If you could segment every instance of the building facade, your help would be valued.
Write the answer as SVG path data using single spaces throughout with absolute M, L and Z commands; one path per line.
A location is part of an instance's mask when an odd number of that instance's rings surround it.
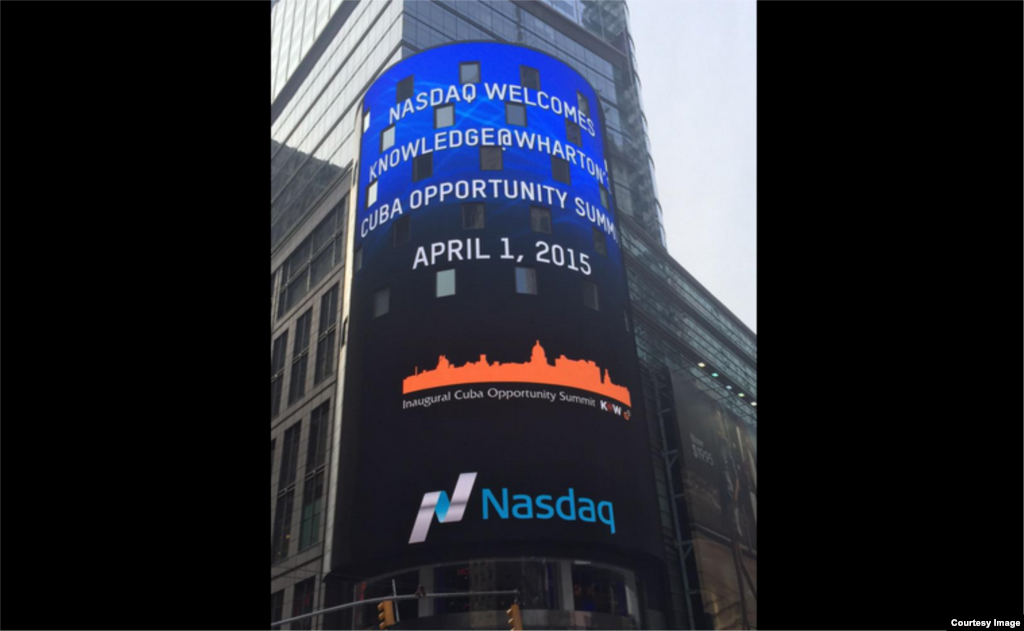
M 272 620 L 277 621 L 340 603 L 426 588 L 429 593 L 520 589 L 526 628 L 756 628 L 756 336 L 666 253 L 625 2 L 609 1 L 372 1 L 282 0 L 272 5 L 272 227 L 271 301 L 272 389 L 271 572 Z M 614 208 L 614 238 L 631 306 L 623 325 L 631 351 L 633 427 L 644 443 L 627 457 L 641 477 L 631 483 L 651 501 L 632 510 L 650 527 L 615 539 L 644 540 L 631 552 L 596 538 L 575 545 L 570 535 L 528 537 L 518 547 L 473 534 L 470 517 L 458 527 L 426 515 L 434 553 L 403 553 L 390 560 L 376 533 L 411 525 L 404 508 L 389 516 L 386 503 L 369 518 L 357 512 L 373 505 L 375 489 L 397 468 L 388 453 L 399 453 L 407 472 L 412 458 L 396 436 L 392 452 L 370 427 L 352 423 L 382 404 L 373 398 L 373 364 L 365 363 L 374 324 L 381 309 L 396 321 L 403 308 L 398 297 L 359 281 L 372 268 L 361 225 L 369 203 L 367 136 L 373 136 L 377 153 L 404 131 L 399 121 L 392 132 L 365 114 L 368 94 L 393 69 L 455 42 L 506 42 L 569 67 L 593 93 L 585 101 L 601 132 L 605 185 L 593 187 L 594 207 Z M 402 601 L 397 608 L 406 628 L 493 628 L 504 623 L 504 596 Z M 438 270 L 431 280 L 431 297 L 454 305 L 475 278 L 462 269 Z M 341 615 L 318 617 L 290 624 L 299 628 L 366 628 L 376 621 L 373 607 L 360 607 Z M 608 313 L 614 287 L 580 278 L 582 317 Z M 509 279 L 510 293 L 543 293 L 548 271 L 524 268 Z M 419 237 L 420 225 L 398 220 L 385 228 L 389 253 Z M 394 483 L 415 497 L 446 489 L 456 506 L 459 485 L 438 480 Z M 462 207 L 463 231 L 502 221 L 500 211 Z M 527 481 L 556 457 L 548 454 L 493 487 Z M 569 328 L 544 345 L 565 344 L 570 361 L 602 351 L 571 345 Z M 552 216 L 530 209 L 530 231 L 552 233 Z M 513 106 L 503 123 L 522 126 L 542 120 Z M 458 84 L 486 81 L 487 67 L 461 70 Z M 519 74 L 521 85 L 549 89 L 544 75 Z M 424 363 L 405 379 L 412 386 L 430 377 Z M 500 158 L 481 149 L 479 167 L 489 171 Z M 431 342 L 420 337 L 389 350 L 392 355 Z M 469 537 L 471 546 L 442 548 L 460 532 Z M 452 457 L 434 447 L 421 467 Z M 435 130 L 449 125 L 447 109 L 433 114 Z M 594 476 L 622 466 L 597 463 Z M 510 363 L 515 349 L 508 348 L 496 359 Z M 410 160 L 413 182 L 424 173 Z M 402 491 L 380 490 L 394 500 Z

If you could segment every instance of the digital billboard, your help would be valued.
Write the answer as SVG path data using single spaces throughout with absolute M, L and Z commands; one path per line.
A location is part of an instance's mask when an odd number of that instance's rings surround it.
M 446 45 L 411 56 L 383 72 L 367 91 L 362 104 L 361 143 L 353 233 L 353 275 L 346 352 L 342 469 L 335 565 L 376 568 L 480 555 L 581 553 L 594 558 L 635 558 L 637 553 L 661 554 L 654 487 L 640 392 L 623 265 L 615 221 L 599 97 L 579 72 L 542 52 L 518 46 L 483 42 Z
M 676 372 L 671 378 L 677 417 L 684 474 L 683 487 L 701 590 L 701 596 L 706 624 L 711 629 L 756 628 L 757 520 L 757 455 L 756 428 L 735 417 L 719 402 L 713 400 L 691 383 L 692 376 Z

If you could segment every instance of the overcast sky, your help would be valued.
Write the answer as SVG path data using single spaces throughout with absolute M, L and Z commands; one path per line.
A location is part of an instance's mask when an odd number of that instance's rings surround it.
M 751 0 L 628 0 L 631 31 L 634 39 L 639 72 L 669 253 L 756 333 L 756 3 Z

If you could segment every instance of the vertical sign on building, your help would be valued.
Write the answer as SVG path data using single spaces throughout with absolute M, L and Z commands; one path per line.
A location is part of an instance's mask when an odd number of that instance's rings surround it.
M 524 544 L 533 552 L 583 546 L 595 555 L 658 551 L 657 515 L 645 424 L 635 410 L 640 398 L 623 265 L 611 196 L 598 95 L 575 69 L 533 49 L 495 43 L 466 43 L 426 50 L 389 68 L 370 86 L 364 99 L 354 238 L 354 265 L 346 379 L 345 425 L 357 447 L 348 453 L 345 514 L 348 563 L 411 563 L 458 553 L 513 554 Z M 456 488 L 472 472 L 475 483 Z

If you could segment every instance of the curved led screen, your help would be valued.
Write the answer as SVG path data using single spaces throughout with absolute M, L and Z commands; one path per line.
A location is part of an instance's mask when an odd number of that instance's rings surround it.
M 495 43 L 464 43 L 427 50 L 390 67 L 369 87 L 363 103 L 351 308 L 348 330 L 342 459 L 344 504 L 339 506 L 338 565 L 397 565 L 470 555 L 554 554 L 571 550 L 657 553 L 657 515 L 645 421 L 635 409 L 641 397 L 629 319 L 625 276 L 615 224 L 598 96 L 585 79 L 567 65 L 533 49 Z

